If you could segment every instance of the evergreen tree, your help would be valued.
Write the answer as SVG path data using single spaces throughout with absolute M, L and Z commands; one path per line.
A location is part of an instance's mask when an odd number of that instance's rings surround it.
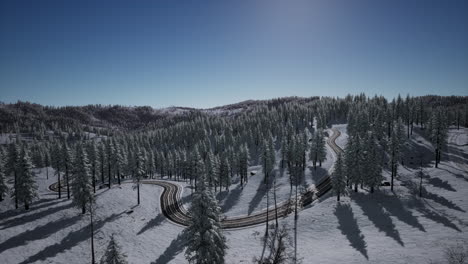
M 5 165 L 3 155 L 2 156 L 0 152 L 0 201 L 3 201 L 3 199 L 8 192 L 8 188 L 6 184 L 6 180 L 5 173 L 6 168 Z
M 143 168 L 145 160 L 144 159 L 144 155 L 143 153 L 139 148 L 135 154 L 135 172 L 133 181 L 134 183 L 133 188 L 138 190 L 137 191 L 137 203 L 139 206 L 140 202 L 140 190 L 141 180 L 143 179 L 144 173 L 144 168 Z
M 362 173 L 363 183 L 370 188 L 370 192 L 373 193 L 375 188 L 379 188 L 378 187 L 383 179 L 382 174 L 382 169 L 380 161 L 379 162 L 378 147 L 377 142 L 372 132 L 369 132 L 366 139 L 363 143 L 362 150 L 363 148 Z
M 354 184 L 354 190 L 356 193 L 358 189 L 358 185 L 361 181 L 361 173 L 362 167 L 361 169 L 362 164 L 361 159 L 361 148 L 360 139 L 358 135 L 353 136 L 349 136 L 347 144 L 345 150 L 345 161 L 347 173 L 347 186 Z
M 91 203 L 94 198 L 93 194 L 92 179 L 90 176 L 89 162 L 83 148 L 82 144 L 77 144 L 75 156 L 73 160 L 72 168 L 73 182 L 72 190 L 73 196 L 73 201 L 76 205 L 78 207 L 82 209 L 82 213 L 85 214 L 87 205 L 89 203 Z
M 191 263 L 200 264 L 212 264 L 214 263 L 221 264 L 225 263 L 224 259 L 227 247 L 226 244 L 226 240 L 222 232 L 220 221 L 220 209 L 214 196 L 210 189 L 206 187 L 205 176 L 202 172 L 198 185 L 197 183 L 196 191 L 193 196 L 192 204 L 189 211 L 191 216 L 190 225 L 184 230 L 184 234 L 188 242 L 186 251 L 185 252 L 186 259 Z
M 401 154 L 401 149 L 403 145 L 405 138 L 403 126 L 400 118 L 399 120 L 395 123 L 390 139 L 390 156 L 391 178 L 391 189 L 393 192 L 394 184 L 394 178 L 396 177 L 398 170 L 399 161 Z
M 91 177 L 92 181 L 93 191 L 95 194 L 96 190 L 96 180 L 97 182 L 96 176 L 98 168 L 97 149 L 96 145 L 94 141 L 95 140 L 91 140 L 89 144 L 87 144 L 87 149 L 86 147 L 88 160 L 89 161 Z
M 337 201 L 340 201 L 340 196 L 342 195 L 346 195 L 347 191 L 346 185 L 346 181 L 345 166 L 342 155 L 343 154 L 339 153 L 335 164 L 334 169 L 331 175 L 332 185 L 337 195 Z
M 35 178 L 34 180 L 35 175 L 33 171 L 33 166 L 27 150 L 24 145 L 21 149 L 19 157 L 17 166 L 18 172 L 18 176 L 15 194 L 15 196 L 18 200 L 19 203 L 24 203 L 25 210 L 29 210 L 29 207 L 34 198 L 37 197 L 37 187 L 35 183 Z
M 428 128 L 431 141 L 434 147 L 435 153 L 435 167 L 437 168 L 440 162 L 441 158 L 441 154 L 443 147 L 445 147 L 447 143 L 447 138 L 448 126 L 446 122 L 447 117 L 446 117 L 441 108 L 436 108 L 433 112 L 429 121 Z
M 60 173 L 61 167 L 61 151 L 60 146 L 56 141 L 52 148 L 51 158 L 52 164 L 52 166 L 55 170 L 55 174 L 57 175 L 57 181 L 58 197 L 60 200 L 61 196 L 61 191 L 62 187 L 61 182 L 61 177 Z
M 70 187 L 70 179 L 69 174 L 70 170 L 71 158 L 71 152 L 66 142 L 64 142 L 62 146 L 61 153 L 61 158 L 62 168 L 64 169 L 66 185 L 67 189 L 67 197 L 69 200 L 71 196 Z
M 10 144 L 8 149 L 7 158 L 5 169 L 7 175 L 13 175 L 14 179 L 13 192 L 12 196 L 15 197 L 15 208 L 19 208 L 18 193 L 17 195 L 18 187 L 18 169 L 17 165 L 19 157 L 20 150 L 19 149 L 19 145 L 15 143 L 14 144 Z
M 100 262 L 102 264 L 127 264 L 126 255 L 122 253 L 121 252 L 121 248 L 119 244 L 116 241 L 113 235 L 112 236 L 105 253 Z

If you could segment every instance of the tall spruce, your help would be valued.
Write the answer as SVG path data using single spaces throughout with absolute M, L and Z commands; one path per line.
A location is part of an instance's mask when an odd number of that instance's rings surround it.
M 77 144 L 75 154 L 72 165 L 72 169 L 73 185 L 72 184 L 73 201 L 77 207 L 81 208 L 83 214 L 85 214 L 87 205 L 92 202 L 94 198 L 93 191 L 92 183 L 92 179 L 90 174 L 89 163 L 87 156 L 83 148 L 82 144 Z
M 333 172 L 331 174 L 332 185 L 334 190 L 337 195 L 337 201 L 340 201 L 340 196 L 345 195 L 347 194 L 346 181 L 345 166 L 342 153 L 339 153 L 337 157 L 336 163 L 335 163 Z
M 17 165 L 18 173 L 18 177 L 16 187 L 15 197 L 17 198 L 19 203 L 24 203 L 25 210 L 29 210 L 29 207 L 35 197 L 37 197 L 37 187 L 35 181 L 35 175 L 33 171 L 33 167 L 27 148 L 24 146 L 22 146 L 19 156 Z
M 214 263 L 221 264 L 225 263 L 224 257 L 225 257 L 227 247 L 226 243 L 226 239 L 222 231 L 220 221 L 220 209 L 217 203 L 217 201 L 210 189 L 206 185 L 205 173 L 202 173 L 196 188 L 196 192 L 194 193 L 192 203 L 189 212 L 191 216 L 190 224 L 184 231 L 184 235 L 187 240 L 187 248 L 185 252 L 186 259 L 191 263 L 200 264 L 212 264 Z

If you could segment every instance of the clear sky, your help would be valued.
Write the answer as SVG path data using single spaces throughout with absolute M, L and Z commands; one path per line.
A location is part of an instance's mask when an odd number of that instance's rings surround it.
M 263 99 L 287 96 L 341 96 L 363 92 L 370 95 L 379 94 L 392 97 L 399 93 L 415 95 L 433 94 L 448 95 L 468 95 L 468 1 L 462 0 L 297 0 L 181 1 L 175 0 L 135 1 L 1 0 L 0 5 L 0 101 L 11 102 L 22 100 L 51 105 L 117 104 L 130 105 L 211 107 L 251 99 Z

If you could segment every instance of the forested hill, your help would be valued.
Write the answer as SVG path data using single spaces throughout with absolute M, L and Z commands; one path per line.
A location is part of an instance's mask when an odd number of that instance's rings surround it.
M 0 103 L 0 133 L 34 133 L 47 131 L 62 132 L 72 131 L 77 132 L 84 131 L 104 134 L 108 134 L 117 131 L 125 131 L 151 129 L 166 127 L 185 121 L 190 121 L 202 116 L 214 115 L 224 117 L 238 115 L 263 108 L 270 109 L 287 106 L 302 105 L 312 105 L 315 111 L 320 104 L 320 110 L 334 120 L 336 114 L 342 119 L 347 117 L 347 106 L 350 102 L 361 101 L 367 97 L 362 94 L 357 96 L 349 95 L 342 99 L 325 97 L 287 97 L 268 100 L 250 100 L 234 104 L 207 109 L 199 109 L 184 107 L 172 107 L 157 109 L 147 106 L 96 105 L 55 107 L 20 101 L 13 104 Z M 421 97 L 410 97 L 414 105 L 418 103 L 426 107 L 439 106 L 462 106 L 468 104 L 468 96 L 455 96 L 445 97 L 428 95 Z M 399 97 L 387 103 L 395 103 L 406 100 Z M 339 108 L 340 113 L 332 113 L 329 110 L 338 111 Z M 384 97 L 378 98 L 387 101 Z M 456 110 L 464 112 L 464 110 Z
M 259 105 L 277 105 L 292 101 L 299 102 L 308 102 L 318 99 L 318 97 L 305 98 L 289 97 L 262 101 L 250 100 L 234 104 L 207 109 L 198 109 L 186 107 L 172 107 L 157 109 L 147 106 L 96 105 L 55 107 L 48 106 L 27 102 L 19 101 L 13 104 L 0 103 L 0 133 L 16 132 L 18 127 L 22 133 L 29 133 L 32 131 L 44 130 L 79 131 L 83 130 L 91 132 L 113 130 L 134 130 L 148 128 L 155 128 L 166 127 L 182 121 L 192 120 L 198 116 L 212 114 L 224 116 L 235 115 Z

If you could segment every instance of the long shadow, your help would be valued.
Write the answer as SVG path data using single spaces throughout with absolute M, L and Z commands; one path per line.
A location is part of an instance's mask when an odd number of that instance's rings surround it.
M 46 210 L 41 211 L 37 213 L 30 214 L 18 218 L 14 218 L 4 222 L 2 227 L 0 230 L 2 230 L 34 221 L 46 216 L 53 214 L 59 211 L 67 209 L 73 207 L 72 201 L 68 203 L 63 205 L 52 207 Z
M 451 152 L 449 153 L 442 153 L 442 156 L 444 156 L 450 161 L 461 164 L 464 164 L 468 163 L 468 159 L 462 156 L 455 154 Z M 442 162 L 443 161 L 446 159 L 442 158 Z
M 13 217 L 22 214 L 34 211 L 35 210 L 41 209 L 64 201 L 63 199 L 57 200 L 59 199 L 42 199 L 38 201 L 33 203 L 28 211 L 25 211 L 21 209 L 15 209 L 7 211 L 0 213 L 0 219 L 4 220 L 7 218 Z
M 443 170 L 453 175 L 457 178 L 462 179 L 466 181 L 468 181 L 468 177 L 463 175 L 464 174 L 455 173 L 449 170 L 442 168 L 441 167 L 440 165 L 438 169 Z M 459 170 L 458 169 L 447 165 L 446 165 L 444 165 L 453 169 Z
M 384 211 L 383 207 L 379 204 L 375 202 L 366 195 L 359 193 L 352 193 L 350 196 L 354 199 L 356 203 L 360 206 L 364 213 L 368 218 L 379 230 L 383 232 L 388 236 L 392 238 L 402 246 L 405 246 L 401 239 L 400 235 L 388 213 Z
M 456 192 L 456 190 L 446 181 L 442 181 L 441 179 L 437 178 L 432 178 L 426 175 L 424 178 L 426 179 L 426 183 L 427 183 L 435 187 L 441 188 L 446 190 Z
M 407 210 L 400 199 L 392 195 L 388 196 L 378 191 L 371 195 L 375 195 L 376 200 L 380 201 L 384 200 L 386 201 L 379 204 L 388 212 L 392 215 L 396 217 L 401 221 L 407 224 L 424 232 L 426 232 L 425 228 L 421 225 L 417 218 L 413 215 L 411 211 Z
M 159 213 L 156 217 L 150 220 L 150 221 L 136 234 L 139 235 L 150 229 L 151 229 L 157 226 L 165 220 L 165 218 L 163 214 L 161 213 Z
M 78 230 L 71 232 L 64 238 L 59 242 L 55 244 L 49 246 L 45 248 L 36 254 L 32 256 L 20 263 L 20 264 L 35 263 L 39 261 L 43 261 L 53 257 L 60 253 L 70 249 L 75 246 L 79 243 L 86 240 L 90 238 L 90 232 L 89 225 L 86 226 Z M 114 214 L 102 220 L 95 221 L 94 226 L 96 231 L 100 229 L 106 223 L 113 221 L 125 212 L 123 212 L 118 214 Z
M 341 231 L 342 234 L 346 236 L 351 246 L 361 253 L 368 260 L 367 250 L 367 246 L 365 241 L 364 236 L 358 226 L 357 221 L 353 214 L 352 209 L 349 204 L 342 205 L 341 203 L 337 205 L 334 213 L 338 220 L 339 225 L 338 227 Z
M 423 187 L 423 196 L 425 199 L 429 199 L 433 201 L 449 208 L 455 210 L 463 212 L 467 212 L 461 208 L 457 205 L 451 201 L 447 200 L 445 197 L 432 193 L 428 191 Z
M 157 260 L 153 262 L 150 263 L 152 264 L 163 264 L 170 263 L 174 258 L 177 255 L 184 249 L 186 243 L 186 239 L 183 234 L 179 234 L 176 239 L 173 240 L 163 253 L 163 254 L 159 256 Z
M 230 190 L 226 197 L 223 199 L 224 201 L 223 205 L 221 206 L 222 212 L 226 212 L 237 204 L 239 200 L 240 196 L 242 192 L 242 189 L 240 185 L 237 185 L 234 189 Z
M 270 179 L 270 184 L 269 182 L 268 187 L 263 183 L 263 179 L 262 182 L 258 187 L 255 195 L 250 202 L 249 205 L 248 211 L 248 215 L 250 215 L 255 209 L 258 206 L 262 199 L 265 195 L 267 191 L 269 191 L 272 186 L 271 182 L 271 178 Z
M 82 215 L 78 215 L 70 218 L 65 218 L 57 221 L 51 222 L 42 226 L 36 227 L 35 229 L 26 231 L 18 235 L 7 240 L 0 244 L 0 253 L 9 249 L 24 245 L 31 241 L 37 240 L 45 238 L 54 233 L 60 230 L 72 225 L 80 219 L 82 218 Z
M 422 216 L 435 222 L 442 224 L 447 227 L 451 228 L 459 232 L 461 232 L 461 230 L 449 219 L 443 215 L 427 208 L 423 203 L 422 200 L 415 198 L 418 196 L 418 192 L 417 185 L 411 181 L 406 183 L 408 187 L 412 193 L 412 199 L 408 202 L 408 206 L 414 208 L 420 213 L 422 214 Z

